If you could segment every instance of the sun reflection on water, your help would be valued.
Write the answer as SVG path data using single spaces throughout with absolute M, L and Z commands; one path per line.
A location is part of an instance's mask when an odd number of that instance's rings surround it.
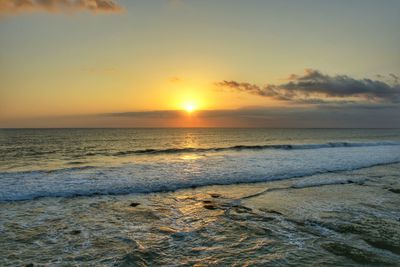
M 193 154 L 185 154 L 187 155 L 182 155 L 180 158 L 183 160 L 195 160 L 203 157 L 205 156 Z

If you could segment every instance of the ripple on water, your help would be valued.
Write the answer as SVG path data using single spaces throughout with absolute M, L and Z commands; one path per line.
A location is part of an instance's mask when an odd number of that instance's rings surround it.
M 366 264 L 393 265 L 400 260 L 399 250 L 400 216 L 398 194 L 391 192 L 387 188 L 399 188 L 398 170 L 400 166 L 396 167 L 376 167 L 365 170 L 339 173 L 344 177 L 354 177 L 361 174 L 367 178 L 363 184 L 351 183 L 328 184 L 317 186 L 311 181 L 321 181 L 321 176 L 304 178 L 302 185 L 309 184 L 313 186 L 298 188 L 291 186 L 301 180 L 285 181 L 261 184 L 207 187 L 161 194 L 64 198 L 49 198 L 32 201 L 1 203 L 0 216 L 0 265 L 11 266 L 28 264 L 129 266 L 136 265 L 251 265 L 349 265 Z M 208 209 L 204 205 L 213 205 L 213 209 Z M 384 171 L 387 175 L 375 175 Z M 132 207 L 131 203 L 141 203 Z M 280 188 L 273 191 L 267 188 Z

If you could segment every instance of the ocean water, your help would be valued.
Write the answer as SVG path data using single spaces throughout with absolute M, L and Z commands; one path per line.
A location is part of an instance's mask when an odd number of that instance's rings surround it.
M 400 162 L 400 129 L 394 129 L 20 129 L 0 130 L 0 201 L 25 200 L 47 197 L 62 197 L 159 192 L 206 185 L 260 182 L 297 177 L 329 172 L 349 170 L 377 165 Z
M 396 129 L 159 129 L 49 129 L 13 130 L 0 130 L 0 266 L 400 266 L 400 130 Z

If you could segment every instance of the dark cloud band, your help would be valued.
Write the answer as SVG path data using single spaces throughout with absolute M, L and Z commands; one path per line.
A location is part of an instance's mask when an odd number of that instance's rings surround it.
M 393 83 L 385 82 L 380 80 L 362 79 L 357 79 L 344 75 L 340 75 L 332 76 L 324 74 L 316 70 L 307 69 L 303 75 L 298 75 L 292 74 L 288 79 L 288 83 L 278 84 L 269 84 L 265 86 L 260 86 L 252 83 L 232 81 L 226 81 L 218 82 L 216 85 L 223 88 L 228 88 L 235 91 L 239 91 L 266 97 L 270 97 L 278 100 L 305 103 L 312 103 L 316 104 L 329 103 L 374 102 L 373 103 L 400 103 L 400 87 L 398 77 L 393 74 L 389 76 L 393 79 Z
M 258 108 L 252 107 L 233 110 L 209 110 L 197 111 L 189 116 L 185 111 L 170 110 L 125 112 L 91 115 L 31 118 L 20 120 L 0 120 L 0 127 L 4 128 L 25 127 L 258 127 L 281 128 L 394 128 L 400 126 L 400 106 L 396 104 L 373 104 L 331 105 L 326 104 L 303 107 L 282 107 Z

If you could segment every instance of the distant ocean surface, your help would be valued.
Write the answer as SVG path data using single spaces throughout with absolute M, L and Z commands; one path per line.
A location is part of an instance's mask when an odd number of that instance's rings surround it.
M 0 134 L 0 201 L 28 200 L 44 197 L 64 197 L 157 192 L 207 185 L 258 182 L 299 177 L 322 173 L 356 169 L 370 166 L 400 162 L 400 129 L 1 129 Z

